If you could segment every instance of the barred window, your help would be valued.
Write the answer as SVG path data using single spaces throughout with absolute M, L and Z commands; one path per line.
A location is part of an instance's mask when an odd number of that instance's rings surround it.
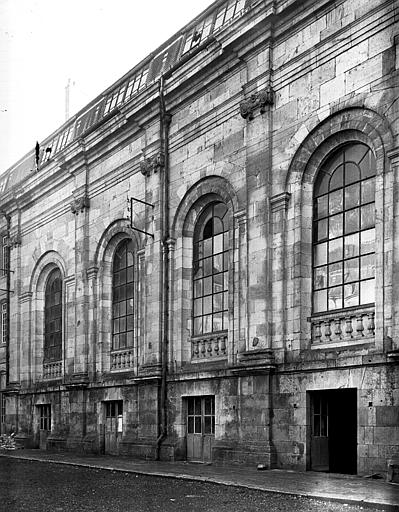
M 113 264 L 113 336 L 112 349 L 121 349 L 133 345 L 134 307 L 134 261 L 133 242 L 130 240 L 124 240 L 118 247 L 115 253 Z
M 314 189 L 313 246 L 313 312 L 316 313 L 373 303 L 375 299 L 375 179 L 376 167 L 375 158 L 369 147 L 363 144 L 350 144 L 342 147 L 330 156 L 318 173 Z
M 9 256 L 9 252 L 8 237 L 3 235 L 1 239 L 1 266 L 0 275 L 6 275 L 9 268 L 10 261 Z
M 52 431 L 51 430 L 51 404 L 42 404 L 37 406 L 38 407 L 39 417 L 40 430 Z
M 7 306 L 6 302 L 2 302 L 1 305 L 1 343 L 5 344 L 6 342 L 7 344 Z
M 47 282 L 45 292 L 44 330 L 44 362 L 61 360 L 62 356 L 62 280 L 60 270 L 57 268 L 52 271 L 49 276 Z
M 227 330 L 228 326 L 228 258 L 229 254 L 228 211 L 224 203 L 219 202 L 211 205 L 202 213 L 196 225 L 194 235 L 193 278 L 193 335 L 198 335 Z

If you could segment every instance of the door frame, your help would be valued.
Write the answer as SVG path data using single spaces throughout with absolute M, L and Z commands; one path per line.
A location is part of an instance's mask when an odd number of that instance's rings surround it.
M 186 455 L 186 460 L 191 462 L 206 463 L 212 463 L 212 450 L 215 438 L 216 412 L 216 399 L 215 395 L 209 394 L 203 395 L 191 395 L 182 397 L 184 405 L 183 410 L 184 415 Z M 189 416 L 198 417 L 199 414 L 189 415 L 189 400 L 201 399 L 201 433 L 189 433 Z M 189 459 L 188 453 L 189 449 L 189 435 L 200 437 L 201 449 L 201 456 L 197 458 L 193 458 Z M 206 399 L 211 399 L 211 414 L 207 414 L 205 403 Z M 208 420 L 208 430 L 209 428 L 209 421 L 211 426 L 211 432 L 206 432 L 206 417 Z M 207 452 L 210 456 L 206 456 Z

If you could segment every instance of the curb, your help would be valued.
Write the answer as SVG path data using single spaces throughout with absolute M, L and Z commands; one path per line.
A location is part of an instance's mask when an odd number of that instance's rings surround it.
M 53 459 L 46 459 L 28 456 L 14 454 L 0 453 L 0 457 L 34 462 L 38 462 L 56 464 L 81 467 L 92 469 L 142 475 L 193 481 L 197 481 L 232 487 L 244 488 L 263 492 L 288 495 L 289 496 L 297 496 L 309 499 L 320 500 L 331 502 L 335 502 L 394 512 L 399 512 L 399 505 L 394 505 L 387 503 L 354 499 L 350 497 L 346 498 L 316 493 L 294 492 L 271 488 L 267 488 L 255 485 L 235 482 L 227 480 L 221 480 L 216 477 L 207 477 L 199 475 L 190 475 L 183 473 L 167 473 L 159 471 L 150 471 L 109 466 L 105 466 L 100 464 L 93 464 L 81 462 L 64 461 Z

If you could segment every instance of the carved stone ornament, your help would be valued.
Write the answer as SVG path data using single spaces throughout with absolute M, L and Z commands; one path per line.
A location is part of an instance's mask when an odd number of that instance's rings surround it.
M 76 215 L 80 213 L 78 212 L 83 212 L 85 208 L 89 208 L 90 204 L 89 198 L 85 193 L 83 196 L 76 198 L 73 199 L 71 203 L 71 209 L 72 213 L 76 214 Z
M 254 113 L 258 108 L 260 111 L 260 113 L 264 113 L 266 109 L 266 106 L 273 105 L 274 101 L 274 92 L 271 86 L 269 84 L 264 90 L 257 92 L 253 94 L 247 99 L 240 102 L 240 111 L 242 118 L 252 120 L 254 117 Z
M 146 158 L 140 162 L 140 169 L 141 173 L 145 176 L 149 176 L 152 170 L 155 174 L 159 170 L 164 167 L 165 163 L 165 159 L 164 154 L 161 152 L 156 155 L 152 157 Z
M 11 234 L 9 244 L 10 248 L 14 248 L 20 245 L 21 245 L 21 235 L 18 233 L 16 233 L 12 235 Z

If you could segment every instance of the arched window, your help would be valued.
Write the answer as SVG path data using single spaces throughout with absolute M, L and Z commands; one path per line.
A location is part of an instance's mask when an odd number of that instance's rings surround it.
M 46 283 L 45 294 L 44 329 L 44 362 L 62 360 L 62 279 L 60 270 L 57 268 L 50 273 Z
M 368 146 L 356 143 L 343 146 L 331 155 L 322 166 L 318 173 L 314 189 L 313 246 L 313 313 L 319 313 L 344 308 L 374 303 L 375 299 L 375 178 L 376 168 L 375 157 Z
M 201 215 L 195 227 L 194 238 L 193 273 L 193 335 L 201 335 L 221 331 L 226 331 L 228 327 L 228 255 L 229 243 L 227 207 L 223 202 L 218 202 L 207 207 Z
M 126 239 L 119 244 L 115 253 L 113 263 L 113 280 L 112 284 L 113 298 L 113 333 L 112 348 L 115 350 L 133 346 L 134 306 L 134 264 L 133 241 Z

